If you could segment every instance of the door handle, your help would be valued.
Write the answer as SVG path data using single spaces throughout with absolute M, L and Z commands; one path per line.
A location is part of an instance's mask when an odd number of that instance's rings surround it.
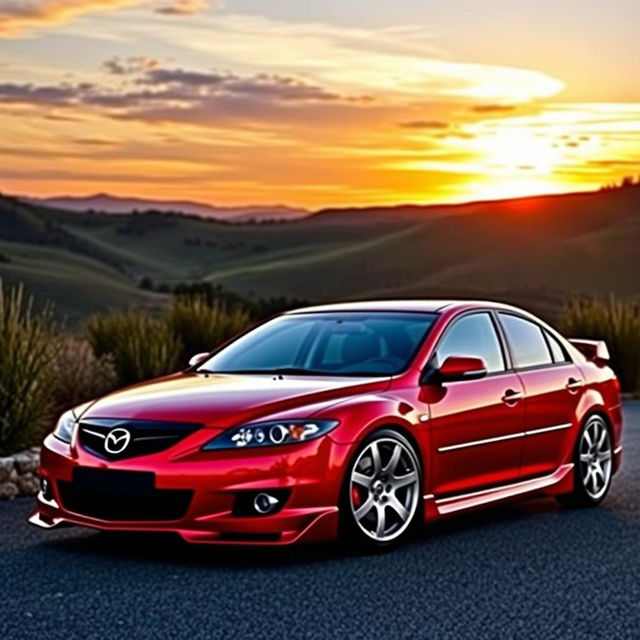
M 512 389 L 507 389 L 501 399 L 503 403 L 510 405 L 516 403 L 523 398 L 522 392 L 516 391 Z
M 571 392 L 575 392 L 576 391 L 583 386 L 583 382 L 580 380 L 570 377 L 565 386 L 566 389 Z

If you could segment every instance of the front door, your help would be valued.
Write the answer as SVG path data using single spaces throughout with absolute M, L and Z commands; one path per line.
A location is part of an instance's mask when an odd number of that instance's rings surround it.
M 429 397 L 432 456 L 432 493 L 437 497 L 450 494 L 458 494 L 514 481 L 518 477 L 523 443 L 523 408 L 524 390 L 518 374 L 507 370 L 505 355 L 492 316 L 487 312 L 474 312 L 453 320 L 437 346 L 429 365 L 436 368 L 450 355 L 482 357 L 487 366 L 487 376 L 481 379 L 451 382 L 425 389 Z

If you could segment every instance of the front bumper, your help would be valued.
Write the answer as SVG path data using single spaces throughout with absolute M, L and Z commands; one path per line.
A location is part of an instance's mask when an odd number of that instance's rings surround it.
M 35 509 L 28 521 L 46 529 L 70 524 L 108 530 L 175 532 L 191 543 L 284 545 L 300 542 L 314 542 L 336 538 L 338 529 L 338 503 L 344 465 L 349 447 L 325 437 L 310 442 L 260 450 L 202 452 L 198 449 L 178 457 L 170 451 L 113 462 L 107 462 L 49 436 L 45 441 L 41 454 L 41 477 L 46 478 L 50 487 L 47 497 L 39 492 Z M 193 491 L 184 515 L 174 520 L 102 519 L 71 509 L 62 489 L 71 483 L 76 468 L 153 472 L 157 491 Z M 270 515 L 235 515 L 233 511 L 237 496 L 245 491 L 288 489 L 288 497 L 282 509 Z M 95 499 L 100 501 L 101 495 L 97 492 Z M 121 498 L 127 500 L 126 491 Z

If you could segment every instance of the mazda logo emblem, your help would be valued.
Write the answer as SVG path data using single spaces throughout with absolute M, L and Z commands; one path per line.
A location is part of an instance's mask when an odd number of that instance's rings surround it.
M 115 428 L 109 432 L 105 439 L 104 446 L 107 453 L 114 454 L 118 454 L 123 452 L 128 446 L 131 440 L 131 434 L 127 429 L 121 428 Z

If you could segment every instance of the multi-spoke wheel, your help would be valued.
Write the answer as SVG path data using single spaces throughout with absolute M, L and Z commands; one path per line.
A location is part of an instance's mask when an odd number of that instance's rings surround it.
M 351 538 L 364 542 L 370 547 L 381 548 L 395 543 L 409 530 L 421 503 L 421 469 L 416 453 L 408 440 L 395 431 L 386 429 L 377 432 L 366 440 L 349 468 L 345 484 L 345 494 L 342 505 L 343 521 Z
M 608 425 L 602 417 L 594 415 L 585 422 L 578 441 L 574 461 L 574 489 L 572 493 L 559 497 L 560 501 L 571 506 L 584 506 L 595 505 L 602 501 L 609 489 L 612 475 L 612 442 Z

